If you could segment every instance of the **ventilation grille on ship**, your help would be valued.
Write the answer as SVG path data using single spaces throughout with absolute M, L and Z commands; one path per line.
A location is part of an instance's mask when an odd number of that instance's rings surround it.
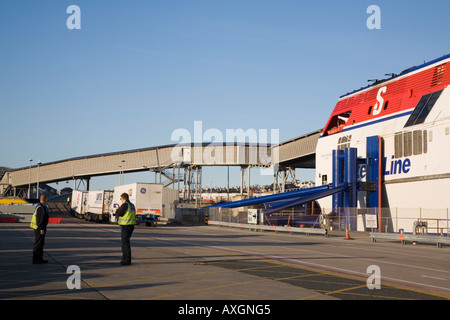
M 431 83 L 431 87 L 437 86 L 438 85 L 442 83 L 443 78 L 446 67 L 446 63 L 439 65 L 434 68 L 434 71 Z

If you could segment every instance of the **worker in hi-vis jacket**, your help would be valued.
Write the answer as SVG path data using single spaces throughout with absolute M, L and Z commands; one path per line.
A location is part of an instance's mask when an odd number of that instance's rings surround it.
M 41 264 L 49 262 L 43 259 L 44 247 L 45 239 L 49 217 L 48 209 L 47 204 L 47 195 L 43 194 L 40 198 L 40 202 L 36 206 L 31 222 L 30 226 L 33 230 L 34 228 L 35 238 L 33 250 L 33 264 Z
M 118 223 L 121 227 L 122 247 L 122 259 L 120 263 L 122 265 L 127 265 L 131 264 L 131 250 L 130 239 L 133 232 L 136 221 L 136 217 L 135 206 L 129 200 L 129 195 L 126 193 L 122 193 L 120 197 L 122 204 L 116 211 L 115 215 L 117 219 Z

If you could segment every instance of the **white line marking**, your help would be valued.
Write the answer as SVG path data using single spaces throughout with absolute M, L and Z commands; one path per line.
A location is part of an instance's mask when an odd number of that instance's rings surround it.
M 432 276 L 422 275 L 422 277 L 434 279 L 441 280 L 445 280 L 443 281 L 447 280 L 444 278 L 434 277 Z

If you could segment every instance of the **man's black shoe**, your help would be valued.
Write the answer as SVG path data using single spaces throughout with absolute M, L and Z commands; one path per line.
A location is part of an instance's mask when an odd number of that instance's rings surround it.
M 48 263 L 48 260 L 47 260 L 41 259 L 43 260 L 39 260 L 33 261 L 33 264 L 43 264 Z
M 119 263 L 122 265 L 130 265 L 131 263 L 131 261 L 123 261 L 123 260 Z

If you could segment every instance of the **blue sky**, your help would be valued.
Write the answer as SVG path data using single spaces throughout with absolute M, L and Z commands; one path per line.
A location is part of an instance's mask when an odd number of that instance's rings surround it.
M 278 129 L 281 142 L 324 127 L 339 96 L 367 85 L 367 79 L 383 78 L 385 73 L 398 73 L 405 69 L 450 53 L 448 41 L 450 2 L 442 0 L 416 1 L 337 1 L 201 0 L 166 1 L 146 0 L 45 1 L 1 0 L 0 5 L 0 118 L 2 138 L 0 156 L 0 165 L 14 168 L 27 166 L 30 158 L 44 163 L 78 156 L 148 147 L 173 143 L 170 136 L 175 129 L 184 128 L 193 132 L 194 121 L 202 121 L 203 129 L 216 128 L 225 133 L 225 129 Z M 226 185 L 226 171 L 204 168 L 202 184 Z M 81 8 L 81 30 L 71 30 L 66 27 L 67 7 L 73 4 Z M 381 30 L 367 29 L 366 22 L 370 15 L 365 12 L 370 5 L 378 5 L 381 10 Z M 91 188 L 111 188 L 119 181 L 116 176 L 103 179 L 92 179 Z M 148 174 L 125 177 L 125 183 L 154 178 Z M 272 183 L 271 177 L 258 177 L 256 170 L 252 177 L 253 183 Z M 297 179 L 313 179 L 313 171 L 299 171 Z M 239 169 L 233 169 L 231 185 L 239 184 Z

